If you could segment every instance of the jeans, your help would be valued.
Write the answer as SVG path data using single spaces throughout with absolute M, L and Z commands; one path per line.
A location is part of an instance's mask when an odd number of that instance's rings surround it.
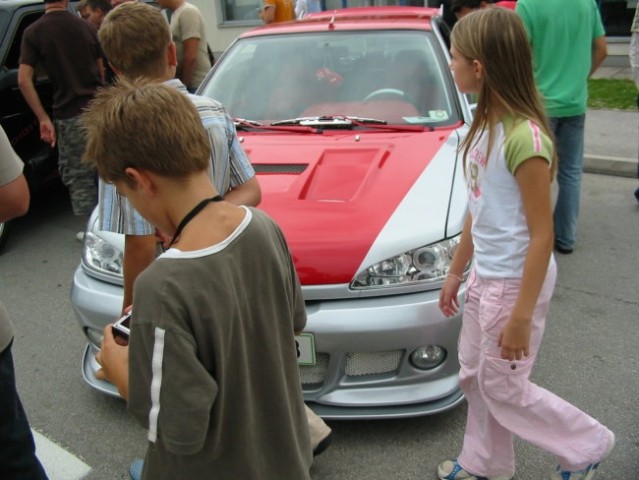
M 580 200 L 581 181 L 583 168 L 584 134 L 585 127 L 585 114 L 571 117 L 550 117 L 550 125 L 555 137 L 558 160 L 557 178 L 558 186 L 558 196 L 554 212 L 555 243 L 562 247 L 572 249 L 576 239 Z
M 0 352 L 0 479 L 5 480 L 46 480 L 47 476 L 35 453 L 35 447 L 33 437 L 22 405 L 16 389 L 14 366 L 11 351 L 11 344 L 4 351 Z
M 463 447 L 457 461 L 465 470 L 478 476 L 491 477 L 512 477 L 515 471 L 513 434 L 556 456 L 563 470 L 578 470 L 601 460 L 610 441 L 610 434 L 607 428 L 579 409 L 529 380 L 544 333 L 546 318 L 556 279 L 556 268 L 554 261 L 549 268 L 532 317 L 529 350 L 529 356 L 519 360 L 505 360 L 501 358 L 498 342 L 505 325 L 509 320 L 521 288 L 521 279 L 482 279 L 472 270 L 466 285 L 466 299 L 459 342 L 460 384 L 468 403 L 467 421 Z

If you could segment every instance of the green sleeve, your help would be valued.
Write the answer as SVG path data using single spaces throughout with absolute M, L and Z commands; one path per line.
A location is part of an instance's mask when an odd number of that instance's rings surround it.
M 551 139 L 541 131 L 538 125 L 528 120 L 524 120 L 517 124 L 507 136 L 504 145 L 504 150 L 507 166 L 510 172 L 514 175 L 517 169 L 522 163 L 531 158 L 540 157 L 545 159 L 551 165 L 553 157 L 553 145 Z

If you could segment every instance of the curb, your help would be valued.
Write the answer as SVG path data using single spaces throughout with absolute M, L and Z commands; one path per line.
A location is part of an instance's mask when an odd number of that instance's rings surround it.
M 601 174 L 615 176 L 634 178 L 638 178 L 638 159 L 632 159 L 619 157 L 595 155 L 586 153 L 584 155 L 583 172 L 590 173 Z

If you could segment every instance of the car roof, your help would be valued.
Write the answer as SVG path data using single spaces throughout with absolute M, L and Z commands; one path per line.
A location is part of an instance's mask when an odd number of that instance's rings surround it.
M 431 30 L 431 19 L 439 14 L 439 9 L 424 7 L 390 7 L 357 7 L 324 11 L 310 14 L 301 20 L 290 22 L 278 23 L 261 26 L 243 33 L 240 37 L 289 33 L 314 32 L 330 30 L 344 31 L 349 30 L 394 29 L 408 29 Z

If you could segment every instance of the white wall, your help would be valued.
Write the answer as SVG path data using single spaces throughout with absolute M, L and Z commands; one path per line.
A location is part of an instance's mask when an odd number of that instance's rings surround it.
M 208 41 L 211 48 L 215 53 L 217 58 L 221 52 L 225 50 L 238 35 L 247 30 L 255 25 L 247 26 L 245 25 L 236 27 L 222 26 L 221 9 L 217 2 L 225 0 L 187 0 L 191 3 L 197 6 L 203 14 L 206 24 Z

